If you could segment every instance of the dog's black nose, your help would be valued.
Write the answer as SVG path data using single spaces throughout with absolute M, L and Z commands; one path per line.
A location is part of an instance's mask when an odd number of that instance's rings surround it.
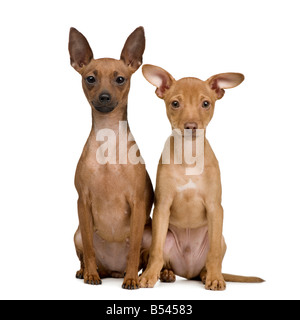
M 111 95 L 108 93 L 103 93 L 99 96 L 99 100 L 101 104 L 102 105 L 106 105 L 110 103 L 111 101 Z
M 198 129 L 198 124 L 194 122 L 187 122 L 189 123 L 185 123 L 184 128 L 185 129 L 195 130 Z

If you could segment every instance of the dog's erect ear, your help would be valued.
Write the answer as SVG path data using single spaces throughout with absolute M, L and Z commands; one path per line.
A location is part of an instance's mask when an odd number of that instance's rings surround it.
M 93 53 L 87 40 L 79 31 L 74 28 L 70 28 L 69 41 L 69 49 L 71 64 L 74 68 L 74 69 L 80 73 L 82 73 L 83 70 L 86 65 L 88 65 L 93 58 Z
M 156 93 L 158 97 L 163 99 L 167 91 L 172 85 L 175 81 L 175 80 L 168 72 L 161 68 L 156 66 L 150 65 L 144 65 L 142 69 L 144 77 L 153 85 L 157 88 Z
M 216 95 L 217 99 L 221 99 L 224 95 L 225 94 L 225 90 L 223 89 L 228 89 L 233 88 L 239 85 L 243 82 L 245 78 L 243 74 L 237 73 L 222 73 L 224 74 L 219 74 L 212 77 L 207 80 L 208 83 L 211 89 L 214 90 Z
M 128 38 L 125 44 L 121 54 L 121 60 L 123 60 L 125 64 L 131 68 L 133 73 L 134 72 L 141 66 L 143 61 L 142 59 L 145 48 L 145 39 L 144 28 L 142 27 L 138 27 Z

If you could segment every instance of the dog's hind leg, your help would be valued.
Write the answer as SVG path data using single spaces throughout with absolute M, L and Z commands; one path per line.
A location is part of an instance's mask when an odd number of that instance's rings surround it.
M 173 270 L 172 269 L 170 261 L 165 261 L 162 269 L 160 275 L 160 281 L 163 282 L 170 283 L 174 283 L 176 280 L 176 276 Z
M 76 278 L 79 279 L 84 279 L 84 263 L 83 252 L 81 234 L 79 228 L 78 228 L 74 236 L 74 241 L 77 255 L 79 259 L 80 263 L 80 270 L 76 272 Z
M 172 270 L 168 268 L 164 268 L 161 272 L 160 276 L 160 280 L 161 282 L 174 283 L 176 280 L 176 276 L 173 271 L 174 270 Z
M 77 251 L 77 255 L 80 261 L 80 270 L 76 272 L 76 278 L 79 279 L 84 279 L 84 263 L 83 254 L 81 252 Z

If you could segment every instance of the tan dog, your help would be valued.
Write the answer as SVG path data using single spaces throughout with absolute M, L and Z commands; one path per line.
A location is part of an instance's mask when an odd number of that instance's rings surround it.
M 81 262 L 81 269 L 77 273 L 76 277 L 82 279 L 89 284 L 102 284 L 101 278 L 108 277 L 123 277 L 126 270 L 123 288 L 132 289 L 138 288 L 138 271 L 141 266 L 141 245 L 145 223 L 149 222 L 150 213 L 153 202 L 153 188 L 144 164 L 140 163 L 136 164 L 120 164 L 119 147 L 120 143 L 119 130 L 119 121 L 127 121 L 127 104 L 131 75 L 141 66 L 145 43 L 144 29 L 140 27 L 129 36 L 122 51 L 120 60 L 106 58 L 95 60 L 87 39 L 73 27 L 70 31 L 69 48 L 71 64 L 82 76 L 83 89 L 92 110 L 92 128 L 77 167 L 75 183 L 79 196 L 78 204 L 79 226 L 74 238 L 77 254 Z M 115 134 L 117 138 L 115 148 L 117 163 L 98 164 L 97 157 L 100 148 L 104 142 L 98 141 L 97 136 L 100 129 L 108 129 Z M 125 139 L 129 140 L 128 149 L 135 145 L 128 125 L 126 125 L 127 133 Z M 128 159 L 127 152 L 124 157 Z
M 161 159 L 158 167 L 155 206 L 152 226 L 153 230 L 153 237 L 148 266 L 140 279 L 140 287 L 153 287 L 160 277 L 162 281 L 175 282 L 175 274 L 190 279 L 201 278 L 207 289 L 214 290 L 223 290 L 227 287 L 225 281 L 244 282 L 263 282 L 259 278 L 235 276 L 222 274 L 222 263 L 226 250 L 226 245 L 222 234 L 223 224 L 223 209 L 221 203 L 222 189 L 218 162 L 208 141 L 204 137 L 204 169 L 201 175 L 187 175 L 185 170 L 193 166 L 183 161 L 182 165 L 174 163 L 174 138 L 171 138 L 171 164 L 163 164 Z M 235 73 L 227 73 L 214 76 L 205 81 L 194 78 L 185 78 L 177 81 L 167 72 L 161 68 L 149 65 L 144 65 L 143 70 L 144 77 L 152 84 L 157 87 L 156 94 L 166 102 L 167 114 L 173 129 L 179 129 L 183 138 L 185 134 L 192 133 L 193 141 L 195 147 L 197 133 L 196 129 L 203 129 L 205 134 L 206 128 L 213 116 L 216 101 L 222 98 L 225 93 L 224 89 L 234 88 L 244 81 L 244 75 Z M 192 132 L 183 131 L 187 129 Z

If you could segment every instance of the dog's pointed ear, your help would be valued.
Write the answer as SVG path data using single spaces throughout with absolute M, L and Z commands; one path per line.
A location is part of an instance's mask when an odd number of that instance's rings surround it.
M 243 82 L 245 78 L 243 74 L 237 73 L 224 73 L 213 76 L 206 81 L 209 85 L 210 89 L 212 89 L 215 93 L 217 99 L 221 99 L 224 95 L 225 94 L 225 90 L 223 89 L 228 89 L 233 88 L 239 85 Z
M 88 65 L 93 58 L 93 53 L 89 44 L 87 40 L 84 36 L 84 35 L 74 28 L 70 28 L 69 41 L 69 45 L 70 61 L 75 70 L 81 73 L 86 65 Z
M 144 65 L 142 69 L 143 74 L 147 81 L 149 82 L 157 88 L 156 93 L 158 97 L 163 99 L 166 93 L 170 88 L 175 81 L 175 80 L 168 72 L 161 68 L 156 66 L 150 65 Z
M 138 70 L 138 68 L 142 65 L 143 59 L 142 59 L 144 51 L 145 51 L 145 38 L 144 29 L 143 27 L 139 27 L 128 37 L 126 41 L 123 49 L 121 55 L 121 59 L 126 65 L 132 69 L 132 73 L 133 73 Z

